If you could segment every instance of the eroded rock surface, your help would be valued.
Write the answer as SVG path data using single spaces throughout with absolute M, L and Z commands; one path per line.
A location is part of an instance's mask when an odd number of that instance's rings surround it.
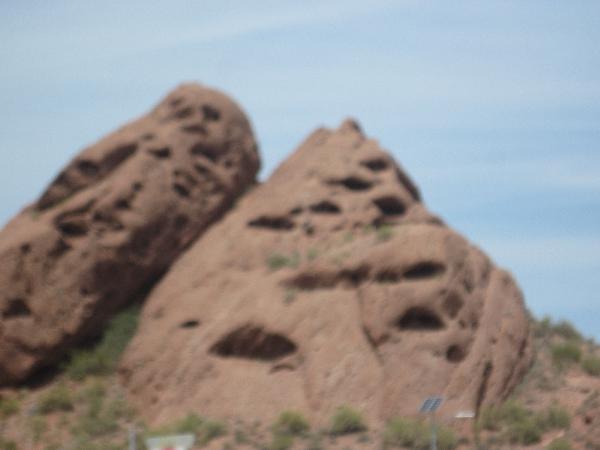
M 192 84 L 179 86 L 148 114 L 122 128 L 78 154 L 56 178 L 36 202 L 13 219 L 0 233 L 0 384 L 23 380 L 37 368 L 55 362 L 70 347 L 99 332 L 106 320 L 117 310 L 145 293 L 184 249 L 227 210 L 238 195 L 254 182 L 259 165 L 256 145 L 249 122 L 236 104 L 219 92 Z
M 356 123 L 348 120 L 336 131 L 320 129 L 312 134 L 266 182 L 242 198 L 235 209 L 211 229 L 181 257 L 149 297 L 143 311 L 141 325 L 121 364 L 122 377 L 135 404 L 150 420 L 159 422 L 193 411 L 215 417 L 234 416 L 268 423 L 283 410 L 296 409 L 324 425 L 338 405 L 350 405 L 362 411 L 372 424 L 398 414 L 414 414 L 426 396 L 443 395 L 446 416 L 506 398 L 531 361 L 528 319 L 520 291 L 509 274 L 496 267 L 484 254 L 426 210 L 414 183 L 374 141 L 365 137 Z

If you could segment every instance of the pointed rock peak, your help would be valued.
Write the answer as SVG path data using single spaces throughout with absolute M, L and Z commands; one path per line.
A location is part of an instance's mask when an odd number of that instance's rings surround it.
M 338 129 L 338 131 L 343 132 L 355 132 L 361 134 L 359 135 L 364 135 L 361 127 L 359 123 L 356 119 L 349 117 L 344 120 L 341 124 Z

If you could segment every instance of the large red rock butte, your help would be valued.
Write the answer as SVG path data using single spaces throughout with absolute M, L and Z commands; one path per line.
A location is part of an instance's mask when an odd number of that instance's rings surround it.
M 58 362 L 69 349 L 101 331 L 108 318 L 116 311 L 144 295 L 187 246 L 228 209 L 237 197 L 253 183 L 259 166 L 257 148 L 249 122 L 238 106 L 221 93 L 193 84 L 179 86 L 150 112 L 82 151 L 60 173 L 36 202 L 22 211 L 0 233 L 0 384 L 22 382 L 38 368 Z
M 228 215 L 214 225 L 183 254 L 147 298 L 139 329 L 122 362 L 121 375 L 135 406 L 152 422 L 163 422 L 191 411 L 214 417 L 238 416 L 269 423 L 283 410 L 299 410 L 317 424 L 324 424 L 339 405 L 349 405 L 362 411 L 370 424 L 379 424 L 392 416 L 413 414 L 426 396 L 441 395 L 446 399 L 442 412 L 448 416 L 460 410 L 478 410 L 482 405 L 504 400 L 530 365 L 532 354 L 529 335 L 529 320 L 520 291 L 509 274 L 495 266 L 489 258 L 426 209 L 412 180 L 375 141 L 364 136 L 357 123 L 349 119 L 337 130 L 318 129 L 263 184 L 245 195 Z

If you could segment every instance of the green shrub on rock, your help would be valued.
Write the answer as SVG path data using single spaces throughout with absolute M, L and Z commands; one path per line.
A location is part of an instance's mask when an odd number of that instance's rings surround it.
M 346 406 L 341 406 L 334 414 L 331 421 L 331 433 L 335 435 L 341 435 L 355 433 L 368 430 L 360 413 L 351 408 Z

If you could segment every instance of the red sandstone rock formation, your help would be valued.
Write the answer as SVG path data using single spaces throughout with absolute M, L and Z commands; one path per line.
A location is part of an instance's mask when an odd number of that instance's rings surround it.
M 396 414 L 413 414 L 425 396 L 444 395 L 446 415 L 506 398 L 530 364 L 529 322 L 520 291 L 509 274 L 498 268 L 480 251 L 426 210 L 412 181 L 374 141 L 365 137 L 355 122 L 347 121 L 337 130 L 317 129 L 264 184 L 246 195 L 231 213 L 205 233 L 174 265 L 147 300 L 138 332 L 126 354 L 120 370 L 134 404 L 152 421 L 168 420 L 191 411 L 215 417 L 238 416 L 268 423 L 284 409 L 300 410 L 322 425 L 339 405 L 350 405 L 364 412 L 369 423 L 378 423 Z
M 183 85 L 172 92 L 148 114 L 124 127 L 81 152 L 57 177 L 38 200 L 13 219 L 0 234 L 0 384 L 22 381 L 39 367 L 55 362 L 72 346 L 99 332 L 108 318 L 117 310 L 139 298 L 170 266 L 180 253 L 227 210 L 235 199 L 252 183 L 259 166 L 256 144 L 248 120 L 236 104 L 219 92 L 195 85 Z

